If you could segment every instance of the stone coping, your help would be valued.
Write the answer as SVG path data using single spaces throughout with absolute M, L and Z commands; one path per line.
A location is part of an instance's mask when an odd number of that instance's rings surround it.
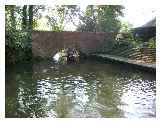
M 132 60 L 130 59 L 117 56 L 110 55 L 106 54 L 93 54 L 90 56 L 94 56 L 103 58 L 116 61 L 125 63 L 134 65 L 139 66 L 145 68 L 149 68 L 155 70 L 156 70 L 156 63 L 150 64 L 145 63 L 145 64 L 140 62 L 136 60 Z

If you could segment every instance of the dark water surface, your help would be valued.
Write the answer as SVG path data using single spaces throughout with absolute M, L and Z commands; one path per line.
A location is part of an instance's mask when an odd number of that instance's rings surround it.
M 155 73 L 148 72 L 130 68 L 124 65 L 112 64 L 105 63 L 96 61 L 86 61 L 82 63 L 78 64 L 62 65 L 55 64 L 50 61 L 43 61 L 39 62 L 36 62 L 32 64 L 18 64 L 10 66 L 6 68 L 6 117 L 95 117 L 118 117 L 133 118 L 152 117 L 156 117 L 156 86 Z

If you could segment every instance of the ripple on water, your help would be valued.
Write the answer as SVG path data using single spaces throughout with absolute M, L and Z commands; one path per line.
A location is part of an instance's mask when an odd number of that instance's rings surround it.
M 127 87 L 129 86 L 129 89 L 123 91 L 123 94 L 121 99 L 121 103 L 126 103 L 118 107 L 123 111 L 125 117 L 145 117 L 143 116 L 155 117 L 155 112 L 153 108 L 154 105 L 155 107 L 155 93 L 150 86 L 151 85 L 149 81 L 137 80 L 133 80 L 135 81 L 128 80 L 130 81 L 130 85 L 126 85 L 124 86 Z
M 6 97 L 6 105 L 9 107 L 6 109 L 8 116 L 12 117 L 17 114 L 21 117 L 28 117 L 32 116 L 37 117 L 91 117 L 95 118 L 100 117 L 121 117 L 132 118 L 151 117 L 155 117 L 156 109 L 155 100 L 156 102 L 156 82 L 152 79 L 155 79 L 154 76 L 146 72 L 143 73 L 126 69 L 110 64 L 96 63 L 93 66 L 93 62 L 86 63 L 77 65 L 63 65 L 63 66 L 51 64 L 44 62 L 35 64 L 33 69 L 30 73 L 26 73 L 20 72 L 16 78 L 17 74 L 11 74 L 11 81 L 14 81 L 14 85 L 7 86 L 6 88 L 7 92 Z M 19 114 L 21 111 L 25 116 Z M 12 108 L 15 108 L 18 107 L 17 110 Z

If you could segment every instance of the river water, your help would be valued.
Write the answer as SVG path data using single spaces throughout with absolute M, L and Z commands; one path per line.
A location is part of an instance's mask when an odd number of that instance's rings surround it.
M 6 67 L 6 84 L 5 113 L 6 117 L 52 117 L 75 118 L 79 117 L 88 118 L 148 118 L 156 116 L 156 77 L 155 73 L 144 71 L 138 69 L 134 69 L 125 65 L 106 63 L 95 61 L 86 60 L 78 64 L 74 64 L 62 65 L 56 64 L 51 61 L 43 61 L 35 62 L 31 64 L 17 64 L 10 66 Z

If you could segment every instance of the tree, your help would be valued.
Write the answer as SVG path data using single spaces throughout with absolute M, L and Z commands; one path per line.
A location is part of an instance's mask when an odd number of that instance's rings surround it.
M 6 25 L 5 23 L 6 30 L 5 28 L 6 34 L 6 44 L 5 42 L 6 50 L 6 57 L 7 61 L 15 63 L 16 61 L 23 60 L 31 58 L 32 53 L 31 51 L 32 47 L 31 42 L 31 34 L 33 29 L 34 29 L 36 20 L 39 16 L 38 12 L 39 8 L 43 8 L 40 6 L 32 6 L 34 5 L 26 6 L 28 5 L 20 6 L 7 5 L 5 8 L 5 13 Z M 9 59 L 11 60 L 8 60 Z
M 108 37 L 107 36 L 107 41 L 104 41 L 98 49 L 97 47 L 97 51 L 102 52 L 106 52 L 113 48 L 115 46 L 116 42 L 115 40 L 121 26 L 121 23 L 119 19 L 119 16 L 123 16 L 123 11 L 122 13 L 123 7 L 124 6 L 114 5 L 99 5 L 95 6 L 92 5 L 88 6 L 87 7 L 85 13 L 81 16 L 80 17 L 81 22 L 77 29 L 78 31 L 100 32 L 109 32 L 113 34 Z
M 11 9 L 11 14 L 12 18 L 11 25 L 13 29 L 16 29 L 16 25 L 15 20 L 16 22 L 15 17 L 15 6 L 12 6 Z
M 68 22 L 73 22 L 71 23 L 76 24 L 74 23 L 74 19 L 77 15 L 78 17 L 78 15 L 80 8 L 78 6 L 74 5 L 62 5 L 60 6 L 56 6 L 53 8 L 48 8 L 48 15 L 46 17 L 48 20 L 47 24 L 50 26 L 53 31 L 63 31 L 64 29 L 64 28 Z
M 12 28 L 10 29 L 16 29 L 16 15 L 15 17 L 16 7 L 13 5 L 8 6 L 4 7 L 6 8 L 6 22 L 9 24 L 6 26 L 11 26 Z
M 133 25 L 127 22 L 121 22 L 121 27 L 119 31 L 121 33 L 129 33 L 130 32 L 132 27 L 133 27 Z
M 33 5 L 30 5 L 29 8 L 29 25 L 28 25 L 30 30 L 34 29 L 33 28 L 32 26 L 33 22 Z
M 96 32 L 94 31 L 101 32 L 111 32 L 118 33 L 118 32 L 120 28 L 120 22 L 118 17 L 121 16 L 123 16 L 123 11 L 122 13 L 123 7 L 124 6 L 116 5 L 99 5 L 95 6 L 91 5 L 89 6 L 87 6 L 86 11 L 83 17 L 80 17 L 82 24 L 76 29 L 79 31 L 87 31 Z
M 22 29 L 26 29 L 27 25 L 27 5 L 25 5 L 23 6 L 22 17 Z
M 95 32 L 96 30 L 96 20 L 95 11 L 96 11 L 94 6 L 92 5 L 88 5 L 90 6 L 87 6 L 85 13 L 82 14 L 84 15 L 79 15 L 79 20 L 80 18 L 81 22 L 78 26 L 77 29 L 77 31 L 83 31 L 81 32 L 85 31 L 90 32 Z
M 114 6 L 116 5 L 110 5 L 108 6 L 98 6 L 98 23 L 100 27 L 101 27 L 99 31 L 110 32 L 118 33 L 119 30 L 121 26 L 121 22 L 120 22 L 118 17 L 120 16 L 124 16 L 123 15 L 122 11 L 123 7 L 118 5 Z

